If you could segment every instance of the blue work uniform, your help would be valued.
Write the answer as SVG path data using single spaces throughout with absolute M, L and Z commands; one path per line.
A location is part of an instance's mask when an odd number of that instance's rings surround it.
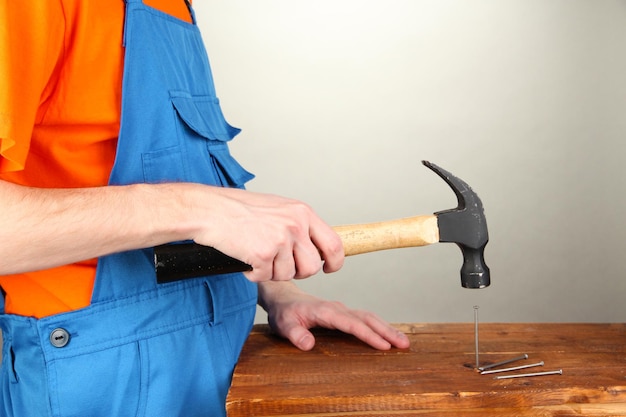
M 67 417 L 194 416 L 217 417 L 225 415 L 225 401 L 235 363 L 253 322 L 258 289 L 240 273 L 156 285 L 152 249 L 143 249 L 99 258 L 91 305 L 83 309 L 39 319 L 5 314 L 0 315 L 0 327 L 4 336 L 2 366 L 0 376 L 0 417 Z M 241 188 L 252 176 L 230 156 L 227 143 L 240 131 L 226 123 L 215 93 L 208 60 L 197 25 L 184 22 L 143 4 L 141 0 L 126 0 L 125 33 L 125 62 L 122 95 L 122 113 L 117 155 L 110 179 L 111 186 L 137 183 L 192 182 Z

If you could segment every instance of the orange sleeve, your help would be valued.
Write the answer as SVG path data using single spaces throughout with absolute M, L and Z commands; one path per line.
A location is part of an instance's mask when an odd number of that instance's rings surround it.
M 0 0 L 0 20 L 2 24 L 0 30 L 0 172 L 23 170 L 28 152 L 33 126 L 45 110 L 42 106 L 46 99 L 46 90 L 52 86 L 55 67 L 63 52 L 64 21 L 62 5 L 58 0 L 28 1 Z

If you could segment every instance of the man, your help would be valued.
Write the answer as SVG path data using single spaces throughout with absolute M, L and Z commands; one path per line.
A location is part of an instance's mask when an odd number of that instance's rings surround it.
M 0 416 L 223 416 L 224 401 L 238 354 L 251 326 L 257 300 L 266 309 L 271 327 L 305 351 L 315 344 L 309 328 L 320 325 L 349 332 L 378 349 L 409 346 L 406 337 L 373 314 L 350 310 L 338 303 L 325 302 L 300 291 L 290 280 L 338 270 L 344 261 L 340 238 L 307 205 L 290 199 L 244 191 L 243 184 L 253 177 L 231 157 L 226 144 L 238 133 L 222 115 L 193 11 L 183 0 L 57 0 L 26 2 L 1 1 L 0 11 L 3 25 L 0 41 L 0 233 L 1 328 L 4 336 L 2 371 L 0 375 Z M 156 285 L 151 247 L 189 239 L 216 248 L 253 266 L 251 272 Z

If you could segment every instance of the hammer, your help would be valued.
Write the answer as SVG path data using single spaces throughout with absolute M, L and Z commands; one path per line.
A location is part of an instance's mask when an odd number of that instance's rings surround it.
M 461 250 L 464 260 L 461 269 L 461 285 L 466 288 L 484 288 L 490 285 L 490 271 L 484 260 L 484 250 L 488 240 L 487 226 L 482 203 L 478 196 L 466 183 L 449 172 L 428 161 L 422 161 L 424 165 L 436 173 L 450 186 L 457 196 L 458 206 L 452 209 L 436 212 L 432 214 L 374 223 L 337 226 L 333 228 L 341 238 L 346 256 L 397 248 L 424 246 L 439 242 L 452 242 L 457 244 Z M 237 272 L 251 271 L 252 267 L 219 251 L 214 248 L 193 243 L 178 243 L 158 246 L 154 248 L 154 261 L 158 284 L 203 276 Z

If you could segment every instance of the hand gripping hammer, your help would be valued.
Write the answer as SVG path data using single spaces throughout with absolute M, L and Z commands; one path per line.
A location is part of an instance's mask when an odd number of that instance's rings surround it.
M 484 260 L 484 250 L 488 240 L 487 226 L 482 203 L 478 196 L 466 183 L 449 172 L 428 161 L 423 161 L 424 165 L 436 173 L 450 186 L 457 196 L 458 204 L 456 208 L 437 212 L 432 214 L 375 223 L 338 226 L 333 228 L 341 238 L 346 256 L 389 249 L 424 246 L 439 242 L 452 242 L 457 244 L 461 250 L 464 260 L 461 269 L 461 285 L 467 288 L 483 288 L 490 285 L 490 271 Z M 178 243 L 158 246 L 154 248 L 154 259 L 157 278 L 157 282 L 162 283 L 197 277 L 235 272 L 251 271 L 251 266 L 227 255 L 214 248 L 191 243 Z

